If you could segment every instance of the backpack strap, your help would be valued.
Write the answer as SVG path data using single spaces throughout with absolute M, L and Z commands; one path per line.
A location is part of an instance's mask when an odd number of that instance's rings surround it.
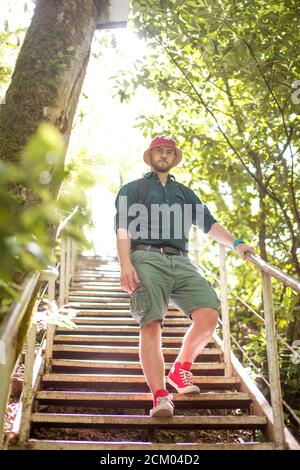
M 138 180 L 137 189 L 136 202 L 139 203 L 145 203 L 147 198 L 148 191 L 149 185 L 149 181 L 148 179 L 143 177 Z

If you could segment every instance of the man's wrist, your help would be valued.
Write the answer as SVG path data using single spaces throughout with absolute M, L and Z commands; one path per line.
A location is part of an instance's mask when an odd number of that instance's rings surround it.
M 121 269 L 127 266 L 132 264 L 131 259 L 129 258 L 121 261 L 120 260 L 120 265 Z
M 244 240 L 241 239 L 241 238 L 237 238 L 233 240 L 232 246 L 235 250 L 236 248 L 239 244 L 243 244 L 245 243 Z

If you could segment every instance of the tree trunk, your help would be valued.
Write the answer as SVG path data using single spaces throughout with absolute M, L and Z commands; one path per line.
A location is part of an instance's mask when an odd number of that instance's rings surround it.
M 18 162 L 21 150 L 42 120 L 46 120 L 53 124 L 61 133 L 64 139 L 66 152 L 70 136 L 73 120 L 88 62 L 90 53 L 90 48 L 97 22 L 100 0 L 38 0 L 34 15 L 18 57 L 11 84 L 6 95 L 6 104 L 0 107 L 0 159 L 12 162 Z M 37 196 L 19 185 L 13 187 L 13 192 L 21 198 L 22 204 L 29 205 L 38 203 Z M 61 182 L 51 189 L 54 197 L 58 194 Z M 58 169 L 60 172 L 64 165 L 64 155 Z

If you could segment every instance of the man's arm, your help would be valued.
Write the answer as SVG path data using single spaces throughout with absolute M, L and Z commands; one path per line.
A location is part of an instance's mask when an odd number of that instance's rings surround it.
M 211 227 L 207 234 L 219 243 L 232 248 L 244 259 L 245 259 L 245 253 L 249 252 L 256 253 L 253 247 L 249 245 L 243 243 L 239 243 L 234 249 L 232 245 L 235 238 L 230 232 L 217 222 L 216 222 L 211 225 Z
M 131 241 L 131 235 L 128 228 L 131 218 L 128 214 L 128 209 L 134 202 L 134 196 L 130 184 L 126 184 L 118 192 L 115 202 L 116 212 L 114 220 L 114 225 L 116 236 L 116 242 L 121 272 L 120 277 L 121 288 L 131 294 L 132 294 L 136 288 L 137 283 L 139 283 L 139 279 L 130 257 Z
M 136 271 L 132 263 L 131 264 L 130 254 L 131 242 L 130 233 L 127 229 L 123 228 L 119 228 L 117 231 L 117 249 L 118 253 L 121 272 L 120 275 L 120 281 L 122 289 L 126 291 L 131 295 L 134 291 L 138 283 L 140 282 Z

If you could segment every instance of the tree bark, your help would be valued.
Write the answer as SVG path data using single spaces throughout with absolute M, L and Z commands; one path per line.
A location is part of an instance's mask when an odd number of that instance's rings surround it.
M 100 4 L 100 0 L 38 0 L 33 18 L 17 60 L 11 83 L 6 96 L 6 104 L 0 107 L 0 159 L 11 162 L 18 162 L 21 150 L 29 138 L 36 130 L 39 123 L 44 120 L 49 121 L 59 130 L 64 139 L 66 152 L 70 136 L 73 120 L 89 58 L 91 44 L 96 26 Z M 13 188 L 13 192 L 21 198 L 21 204 L 25 206 L 34 204 L 39 202 L 36 195 L 32 194 L 29 190 L 18 185 Z M 61 181 L 54 187 L 50 188 L 55 198 L 58 194 Z M 56 171 L 61 171 L 64 165 L 65 153 Z

